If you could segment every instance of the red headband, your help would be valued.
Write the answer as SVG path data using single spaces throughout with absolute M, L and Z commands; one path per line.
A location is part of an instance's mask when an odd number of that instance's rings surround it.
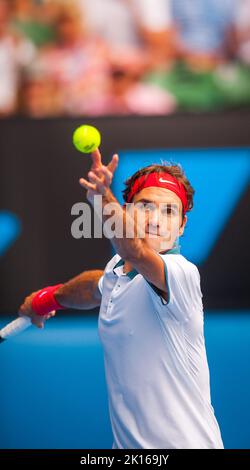
M 178 181 L 175 177 L 166 172 L 154 172 L 149 174 L 143 175 L 136 179 L 127 197 L 127 202 L 131 202 L 131 201 L 136 193 L 147 187 L 162 187 L 170 190 L 176 194 L 180 199 L 182 203 L 184 214 L 188 211 L 188 205 L 187 194 L 184 185 Z

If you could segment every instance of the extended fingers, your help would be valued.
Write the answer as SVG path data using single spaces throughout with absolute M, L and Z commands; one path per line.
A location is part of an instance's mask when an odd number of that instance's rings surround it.
M 112 159 L 107 166 L 102 165 L 101 156 L 99 149 L 97 149 L 91 154 L 92 160 L 92 164 L 91 169 L 88 174 L 89 181 L 84 178 L 80 178 L 79 183 L 83 187 L 88 191 L 90 190 L 96 192 L 96 190 L 103 192 L 104 188 L 110 186 L 112 181 L 113 175 L 117 167 L 118 163 L 118 154 L 113 155 Z
M 90 180 L 92 184 L 95 184 L 97 190 L 102 193 L 104 192 L 106 186 L 105 179 L 102 175 L 102 171 L 100 171 L 97 173 L 101 176 L 97 176 L 96 172 L 89 171 L 91 172 L 88 173 L 89 180 Z
M 90 182 L 83 178 L 80 178 L 79 182 L 81 186 L 85 188 L 87 190 L 91 190 L 95 191 L 96 189 L 96 185 L 91 183 L 92 182 Z
M 56 311 L 54 310 L 50 312 L 42 317 L 44 319 L 42 320 L 47 320 L 54 316 L 55 316 Z
M 48 320 L 52 317 L 55 316 L 56 312 L 54 309 L 53 311 L 52 311 L 45 315 L 40 316 L 40 315 L 33 314 L 33 315 L 31 318 L 31 320 L 32 324 L 33 324 L 39 328 L 44 328 L 44 322 Z
M 101 166 L 99 169 L 94 172 L 89 172 L 89 177 L 92 183 L 96 183 L 97 185 L 101 185 L 110 186 L 112 182 L 113 174 L 106 166 Z
M 102 166 L 100 170 L 99 169 L 99 173 L 101 173 L 103 175 L 105 183 L 106 186 L 110 186 L 112 182 L 113 174 L 108 168 L 109 167 Z
M 107 166 L 108 169 L 113 175 L 117 167 L 119 159 L 118 154 L 114 154 L 110 162 Z
M 99 150 L 100 149 L 96 149 L 94 152 L 93 151 L 91 155 L 92 161 L 92 167 L 90 168 L 94 169 L 99 168 L 102 164 L 101 158 L 101 154 Z

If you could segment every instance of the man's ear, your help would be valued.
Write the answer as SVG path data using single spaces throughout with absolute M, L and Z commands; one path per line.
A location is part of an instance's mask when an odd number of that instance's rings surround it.
M 185 226 L 187 222 L 188 219 L 186 215 L 185 215 L 183 219 L 182 225 L 180 226 L 179 231 L 179 236 L 182 236 L 184 232 Z

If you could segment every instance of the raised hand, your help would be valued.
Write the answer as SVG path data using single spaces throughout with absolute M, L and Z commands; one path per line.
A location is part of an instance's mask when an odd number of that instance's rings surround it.
M 110 188 L 114 174 L 118 164 L 118 155 L 114 154 L 111 160 L 107 166 L 102 164 L 101 155 L 99 149 L 96 149 L 91 155 L 92 161 L 92 165 L 90 170 L 88 173 L 88 180 L 84 178 L 80 178 L 79 182 L 81 186 L 87 190 L 87 198 L 92 204 L 95 195 L 105 195 L 106 191 Z

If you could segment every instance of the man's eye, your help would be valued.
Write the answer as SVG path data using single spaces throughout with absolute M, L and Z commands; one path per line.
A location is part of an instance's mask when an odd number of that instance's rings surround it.
M 153 211 L 155 209 L 155 205 L 153 204 L 147 204 L 149 203 L 145 204 L 145 206 L 146 210 L 151 211 Z
M 150 212 L 154 210 L 155 209 L 155 205 L 153 204 L 148 203 L 144 202 L 143 202 L 139 204 L 138 207 L 145 211 L 150 211 Z
M 163 211 L 164 214 L 172 215 L 176 215 L 177 211 L 175 207 L 168 206 L 164 208 Z

